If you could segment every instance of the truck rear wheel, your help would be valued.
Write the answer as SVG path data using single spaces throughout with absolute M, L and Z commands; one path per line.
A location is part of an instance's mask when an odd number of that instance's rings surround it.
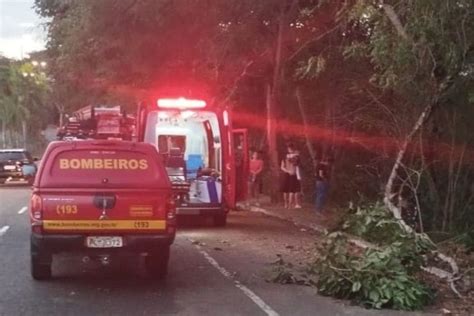
M 145 266 L 149 274 L 155 278 L 161 280 L 165 278 L 167 274 L 168 270 L 168 265 L 170 254 L 170 245 L 164 247 L 157 250 L 155 250 L 149 253 L 145 260 Z
M 38 280 L 46 280 L 52 278 L 52 268 L 51 270 L 52 262 L 52 255 L 49 253 L 45 253 L 43 249 L 42 251 L 33 240 L 33 237 L 31 237 L 30 249 L 31 265 L 31 275 L 33 279 Z
M 222 227 L 226 226 L 227 218 L 227 214 L 221 214 L 219 215 L 215 215 L 213 218 L 214 226 L 217 227 Z
M 46 280 L 51 278 L 52 276 L 51 263 L 43 263 L 39 260 L 33 256 L 31 258 L 31 274 L 34 280 Z

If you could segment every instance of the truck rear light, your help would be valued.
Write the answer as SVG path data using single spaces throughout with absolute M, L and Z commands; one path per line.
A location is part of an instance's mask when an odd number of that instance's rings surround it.
M 30 202 L 30 216 L 32 232 L 37 233 L 39 234 L 43 232 L 42 213 L 43 206 L 42 199 L 40 195 L 36 193 L 32 195 Z
M 167 220 L 171 220 L 175 219 L 175 213 L 173 212 L 168 212 L 167 215 Z
M 32 218 L 35 219 L 41 220 L 42 218 L 42 210 L 43 206 L 42 199 L 40 195 L 35 193 L 35 194 L 32 195 L 30 202 L 30 213 Z
M 41 221 L 37 222 L 32 223 L 32 224 L 31 228 L 33 233 L 40 234 L 44 233 L 43 232 L 43 225 Z
M 173 220 L 176 218 L 176 208 L 175 197 L 173 196 L 168 200 L 166 210 L 166 218 L 168 221 Z

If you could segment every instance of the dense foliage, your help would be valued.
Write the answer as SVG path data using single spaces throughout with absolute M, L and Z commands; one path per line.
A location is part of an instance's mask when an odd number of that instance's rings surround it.
M 474 138 L 470 125 L 474 115 L 474 10 L 472 0 L 437 0 L 429 1 L 387 0 L 328 1 L 308 0 L 168 1 L 106 0 L 100 1 L 36 0 L 37 12 L 50 19 L 48 53 L 51 60 L 50 74 L 54 80 L 54 104 L 59 111 L 66 111 L 106 99 L 129 104 L 166 86 L 179 83 L 209 94 L 215 106 L 234 106 L 236 124 L 250 128 L 252 146 L 266 150 L 268 163 L 267 188 L 275 184 L 278 151 L 287 140 L 296 141 L 304 157 L 305 197 L 313 201 L 312 167 L 314 159 L 329 155 L 334 156 L 332 187 L 335 202 L 341 204 L 362 198 L 379 199 L 398 151 L 420 115 L 425 112 L 428 118 L 412 138 L 397 170 L 394 185 L 394 202 L 399 205 L 406 204 L 420 212 L 417 229 L 425 231 L 468 232 L 474 228 L 474 197 L 472 149 Z M 264 130 L 266 114 L 280 123 L 270 131 Z
M 370 249 L 361 254 L 354 255 L 349 252 L 350 247 L 346 239 L 337 233 L 329 236 L 325 251 L 314 269 L 319 276 L 318 287 L 321 294 L 333 296 L 340 298 L 351 299 L 369 307 L 376 308 L 388 307 L 396 309 L 409 310 L 420 309 L 430 301 L 432 297 L 431 290 L 414 278 L 413 273 L 407 266 L 413 266 L 415 259 L 419 257 L 417 253 L 407 252 L 404 243 L 398 242 L 376 249 Z
M 339 232 L 334 232 L 328 235 L 321 251 L 321 255 L 311 269 L 318 274 L 317 286 L 322 294 L 351 299 L 369 307 L 376 308 L 389 307 L 397 309 L 410 310 L 420 309 L 433 299 L 433 292 L 417 278 L 417 274 L 424 263 L 422 258 L 436 247 L 429 240 L 422 235 L 405 233 L 398 223 L 391 217 L 383 206 L 376 204 L 356 209 L 356 213 L 348 215 L 343 227 L 345 231 L 372 241 L 375 245 L 365 250 L 358 250 L 351 246 L 346 235 Z
M 46 98 L 48 93 L 48 86 L 46 74 L 40 65 L 25 61 L 19 62 L 0 57 L 0 148 L 11 147 L 26 147 L 34 151 L 40 152 L 42 147 L 45 145 L 40 133 L 46 126 L 50 122 L 49 117 L 53 111 L 46 102 Z

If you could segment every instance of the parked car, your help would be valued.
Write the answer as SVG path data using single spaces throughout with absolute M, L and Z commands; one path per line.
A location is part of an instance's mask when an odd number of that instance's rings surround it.
M 176 230 L 175 205 L 170 183 L 163 163 L 156 149 L 150 144 L 122 141 L 84 140 L 85 141 L 51 142 L 43 157 L 33 188 L 30 206 L 31 236 L 31 275 L 36 280 L 49 279 L 52 275 L 51 267 L 54 253 L 80 253 L 91 259 L 97 259 L 106 265 L 115 254 L 144 255 L 146 268 L 151 275 L 163 279 L 167 272 L 171 245 L 174 241 Z
M 0 152 L 0 184 L 8 183 L 17 181 L 21 181 L 26 182 L 29 184 L 33 184 L 37 171 L 37 167 L 35 161 L 36 161 L 28 151 L 24 149 L 2 149 Z

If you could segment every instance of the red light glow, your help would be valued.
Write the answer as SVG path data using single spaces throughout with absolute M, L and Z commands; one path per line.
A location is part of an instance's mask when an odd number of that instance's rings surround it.
M 206 103 L 204 100 L 200 100 L 181 98 L 177 98 L 179 99 L 159 99 L 157 100 L 157 104 L 159 108 L 166 108 L 181 109 L 202 108 L 206 107 Z
M 228 126 L 229 124 L 229 114 L 226 109 L 223 113 L 223 122 L 225 126 Z

